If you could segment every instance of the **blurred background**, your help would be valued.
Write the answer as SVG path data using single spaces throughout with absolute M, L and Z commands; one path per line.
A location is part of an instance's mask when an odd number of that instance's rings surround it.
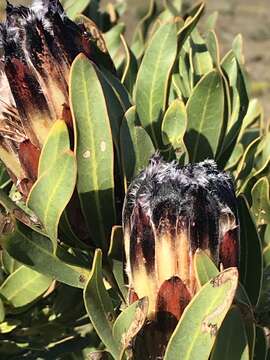
M 221 48 L 221 54 L 224 54 L 231 46 L 232 41 L 237 34 L 241 33 L 243 37 L 245 58 L 247 69 L 252 82 L 252 90 L 253 96 L 258 97 L 262 102 L 265 113 L 265 117 L 269 122 L 270 116 L 270 10 L 270 5 L 269 0 L 206 0 L 206 9 L 205 16 L 217 11 L 219 13 L 216 30 Z M 124 16 L 129 26 L 126 30 L 126 36 L 127 40 L 131 40 L 136 22 L 144 15 L 148 5 L 148 0 L 126 0 L 127 5 L 127 10 Z M 4 19 L 4 11 L 6 4 L 6 0 L 0 0 L 0 17 Z M 31 2 L 30 0 L 9 0 L 14 4 L 25 4 Z M 198 2 L 194 0 L 185 0 L 183 5 L 190 7 Z M 112 1 L 106 0 L 101 0 L 101 6 L 105 7 Z M 156 1 L 160 4 L 162 0 Z M 117 0 L 120 2 L 125 0 Z

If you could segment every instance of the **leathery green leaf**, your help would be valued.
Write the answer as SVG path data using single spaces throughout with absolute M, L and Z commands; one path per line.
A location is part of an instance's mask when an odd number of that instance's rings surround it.
M 108 254 L 108 257 L 110 260 L 112 271 L 113 273 L 120 290 L 124 300 L 127 298 L 127 287 L 125 283 L 124 277 L 123 260 L 123 244 L 124 246 L 123 233 L 122 226 L 114 226 L 112 229 L 110 242 L 110 246 Z
M 246 291 L 253 306 L 257 304 L 260 295 L 262 280 L 262 272 L 263 262 L 262 255 L 261 242 L 258 234 L 256 228 L 255 224 L 250 213 L 248 204 L 244 196 L 238 196 L 238 206 L 240 222 L 240 281 L 244 286 Z M 252 267 L 248 266 L 253 263 Z
M 257 181 L 253 188 L 251 193 L 252 195 L 252 206 L 251 210 L 255 217 L 258 226 L 259 225 L 270 224 L 270 210 L 269 189 L 269 182 L 267 178 L 268 177 L 263 177 Z
M 109 118 L 103 91 L 95 67 L 84 55 L 79 54 L 72 65 L 70 84 L 70 101 L 76 129 L 76 142 L 75 146 L 78 170 L 77 188 L 81 204 L 81 208 L 93 240 L 96 245 L 106 250 L 108 247 L 108 241 L 112 226 L 115 222 L 114 191 L 114 160 L 112 135 Z
M 152 21 L 156 12 L 156 4 L 155 0 L 149 0 L 148 8 L 146 13 L 144 17 L 138 22 L 138 24 L 135 29 L 131 48 L 133 52 L 137 59 L 141 58 L 142 54 L 143 56 L 144 48 L 145 38 L 148 28 Z
M 195 254 L 195 270 L 196 278 L 201 287 L 202 286 L 209 281 L 209 280 L 218 275 L 219 271 L 214 263 L 210 258 L 203 250 L 199 249 L 198 249 Z
M 32 188 L 27 201 L 28 206 L 38 217 L 41 221 L 48 235 L 53 242 L 54 250 L 55 252 L 57 245 L 58 225 L 60 218 L 72 195 L 76 184 L 76 160 L 73 152 L 69 150 L 62 153 L 53 163 L 50 168 L 40 176 Z
M 255 156 L 258 145 L 261 140 L 260 136 L 259 138 L 257 138 L 249 144 L 245 151 L 239 164 L 236 171 L 235 178 L 238 180 L 243 178 L 247 178 L 248 176 L 251 172 L 253 167 L 254 161 Z
M 231 305 L 237 288 L 238 280 L 238 272 L 236 268 L 229 268 L 222 272 L 203 286 L 195 296 L 186 308 L 180 320 L 169 341 L 165 355 L 164 360 L 176 360 L 181 353 L 181 360 L 195 359 L 206 360 L 208 359 L 215 340 L 216 335 Z
M 112 302 L 106 290 L 103 282 L 102 267 L 102 253 L 100 249 L 96 249 L 92 270 L 89 278 L 84 290 L 84 301 L 87 312 L 92 324 L 100 338 L 108 350 L 112 355 L 115 359 L 119 359 L 120 353 L 120 344 L 116 342 L 113 337 L 112 330 L 113 324 L 115 320 L 115 316 Z
M 245 329 L 244 321 L 242 317 L 240 312 L 237 307 L 232 307 L 225 318 L 219 331 L 214 347 L 211 357 L 211 360 L 249 360 L 249 353 L 247 337 Z
M 173 23 L 166 23 L 161 25 L 151 40 L 145 52 L 137 77 L 135 88 L 135 98 L 136 108 L 141 124 L 150 134 L 155 145 L 161 144 L 160 133 L 162 115 L 165 109 L 167 101 L 169 79 L 173 65 L 175 61 L 177 50 L 177 44 L 176 25 Z
M 264 268 L 265 267 L 270 265 L 270 244 L 269 244 L 264 248 L 263 253 Z
M 266 360 L 267 358 L 268 343 L 265 331 L 262 327 L 258 326 L 256 328 L 256 338 L 254 356 L 253 360 Z
M 23 265 L 21 264 L 10 256 L 7 251 L 3 250 L 2 249 L 1 255 L 1 259 L 4 270 L 7 274 L 11 274 L 12 273 L 19 268 L 19 267 Z
M 185 152 L 185 147 L 183 139 L 187 124 L 187 115 L 185 105 L 181 100 L 177 99 L 171 103 L 164 116 L 162 127 L 162 137 L 164 145 L 170 145 L 178 152 Z
M 135 107 L 132 107 L 127 111 L 123 120 L 120 132 L 120 142 L 122 163 L 123 171 L 125 178 L 125 185 L 126 189 L 131 180 L 142 170 L 145 168 L 148 163 L 150 156 L 154 154 L 155 150 L 152 142 L 150 137 L 144 128 L 140 127 L 136 114 Z
M 125 309 L 123 311 L 118 317 L 115 322 L 113 326 L 113 335 L 116 342 L 121 345 L 121 349 L 122 355 L 126 349 L 131 345 L 133 339 L 144 325 L 147 316 L 148 308 L 148 302 L 147 298 L 142 298 L 131 305 Z
M 104 37 L 109 53 L 113 60 L 115 60 L 116 57 L 121 44 L 121 39 L 120 37 L 124 30 L 125 26 L 123 23 L 119 23 L 113 27 L 107 32 L 104 35 Z
M 234 149 L 233 153 L 232 153 L 230 158 L 225 168 L 226 172 L 227 171 L 234 169 L 240 161 L 243 155 L 244 149 L 242 144 L 238 142 Z
M 201 77 L 213 69 L 213 65 L 212 60 L 205 43 L 198 30 L 195 28 L 192 32 L 190 36 L 191 58 L 193 66 L 194 72 L 194 83 L 196 84 Z
M 61 153 L 70 150 L 70 143 L 68 129 L 66 123 L 62 120 L 57 120 L 54 124 L 50 130 L 49 134 L 45 143 L 44 144 L 40 155 L 38 173 L 38 178 L 54 163 Z
M 195 272 L 198 283 L 202 286 L 208 281 L 210 280 L 219 273 L 219 271 L 215 264 L 205 252 L 201 250 L 197 250 L 195 254 Z M 245 327 L 248 341 L 249 345 L 249 350 L 250 354 L 253 354 L 255 337 L 255 326 L 252 317 L 252 313 L 251 316 L 247 316 L 245 323 Z M 237 303 L 240 303 L 242 307 L 245 306 L 246 314 L 250 314 L 252 306 L 248 297 L 241 283 L 238 283 L 238 288 L 237 288 L 235 296 Z
M 217 70 L 213 70 L 201 78 L 193 90 L 187 104 L 187 113 L 188 121 L 187 132 L 185 138 L 185 142 L 189 152 L 190 160 L 194 162 L 200 161 L 215 155 L 220 141 L 220 136 L 222 131 L 224 108 L 224 93 L 222 77 Z
M 89 271 L 85 269 L 69 265 L 58 259 L 53 253 L 53 249 L 52 242 L 45 236 L 20 222 L 15 222 L 13 231 L 2 236 L 1 239 L 1 245 L 13 258 L 32 269 L 56 280 L 75 287 L 83 288 L 86 280 L 89 275 Z
M 39 297 L 46 291 L 52 282 L 52 279 L 37 272 L 25 266 L 21 266 L 7 278 L 0 288 L 0 294 L 8 304 L 14 308 L 18 308 L 26 305 L 37 299 Z
M 2 323 L 5 319 L 5 308 L 2 300 L 0 297 L 0 323 Z
M 128 90 L 131 96 L 133 92 L 133 88 L 136 81 L 138 66 L 137 60 L 131 49 L 129 47 L 124 37 L 122 35 L 121 38 L 124 47 L 125 53 L 125 64 L 122 76 L 121 81 L 125 86 Z
M 190 11 L 189 15 L 186 20 L 183 27 L 178 31 L 178 43 L 179 49 L 181 48 L 187 38 L 195 27 L 203 13 L 205 5 L 203 2 L 197 5 Z

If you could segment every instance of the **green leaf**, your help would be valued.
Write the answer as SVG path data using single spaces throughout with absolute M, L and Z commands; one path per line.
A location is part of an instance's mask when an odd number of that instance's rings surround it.
M 255 335 L 255 326 L 253 320 L 253 314 L 251 309 L 252 307 L 249 299 L 241 283 L 238 283 L 238 287 L 235 294 L 236 302 L 240 304 L 241 307 L 245 309 L 246 318 L 245 323 L 245 327 L 249 346 L 249 350 L 251 358 L 252 359 L 254 347 Z M 197 250 L 195 254 L 195 271 L 196 277 L 198 281 L 201 286 L 211 279 L 219 273 L 218 269 L 214 263 L 208 256 L 205 252 L 201 250 Z
M 19 267 L 23 265 L 17 261 L 10 256 L 7 251 L 3 250 L 2 249 L 1 258 L 2 264 L 4 268 L 4 270 L 7 274 L 11 274 L 12 273 L 19 268 Z
M 239 134 L 238 139 L 241 139 L 245 130 L 250 127 L 252 124 L 263 116 L 263 111 L 262 106 L 258 99 L 251 99 L 248 105 L 247 113 L 246 114 L 243 120 L 243 122 L 240 133 Z
M 176 27 L 174 23 L 164 23 L 156 32 L 148 45 L 140 67 L 138 72 L 135 90 L 135 98 L 136 108 L 141 124 L 150 134 L 155 145 L 161 144 L 160 133 L 162 115 L 166 107 L 169 86 L 169 79 L 173 65 L 175 61 L 177 49 L 177 44 Z
M 182 46 L 197 24 L 202 15 L 204 10 L 205 4 L 202 2 L 197 5 L 190 11 L 186 20 L 183 27 L 182 26 L 178 32 L 178 46 L 180 50 Z
M 2 323 L 5 319 L 5 309 L 2 299 L 0 299 L 0 323 Z M 1 348 L 0 350 L 1 352 Z
M 213 69 L 213 64 L 212 60 L 205 43 L 198 30 L 195 28 L 192 32 L 190 36 L 190 41 L 192 61 L 194 73 L 194 83 L 196 84 L 201 77 Z
M 21 266 L 17 270 L 7 277 L 7 278 L 0 288 L 0 294 L 7 303 L 14 308 L 22 307 L 29 304 L 41 296 L 48 288 L 52 282 L 52 279 L 37 272 L 25 266 Z
M 222 76 L 215 70 L 213 70 L 200 79 L 195 87 L 188 101 L 187 106 L 188 126 L 185 141 L 190 157 L 190 161 L 197 162 L 213 156 L 215 155 L 220 141 L 220 136 L 222 131 L 224 106 L 224 93 Z
M 199 249 L 198 249 L 195 254 L 195 259 L 194 257 L 195 265 L 195 270 L 196 278 L 201 287 L 214 277 L 218 275 L 219 271 L 214 263 L 210 258 L 203 250 Z
M 164 0 L 164 6 L 170 11 L 172 15 L 176 16 L 180 16 L 181 15 L 182 5 L 182 0 Z
M 242 284 L 243 284 L 253 306 L 257 304 L 260 295 L 262 280 L 262 269 L 263 263 L 261 246 L 261 242 L 258 234 L 256 228 L 256 226 L 249 211 L 249 208 L 246 200 L 243 195 L 238 198 L 238 207 L 240 223 L 240 280 Z M 254 264 L 251 268 L 250 264 Z
M 121 81 L 132 96 L 134 86 L 136 81 L 138 69 L 138 65 L 137 60 L 134 54 L 126 42 L 124 37 L 123 36 L 121 37 L 125 52 L 125 65 L 121 79 Z
M 247 337 L 244 322 L 240 312 L 236 307 L 232 307 L 225 318 L 219 331 L 214 347 L 210 360 L 249 360 L 249 353 Z
M 267 176 L 269 175 L 270 167 L 270 159 L 266 159 L 268 160 L 255 172 L 245 181 L 244 181 L 242 186 L 241 187 L 238 192 L 239 194 L 244 193 L 247 198 L 249 202 L 251 202 L 251 198 L 250 200 L 251 195 L 251 191 L 254 186 L 259 179 L 265 176 Z
M 230 51 L 221 62 L 221 67 L 224 74 L 229 81 L 229 84 L 231 96 L 230 103 L 231 101 L 231 112 L 229 122 L 228 121 L 227 133 L 223 142 L 223 147 L 220 153 L 218 158 L 218 162 L 221 167 L 224 167 L 231 155 L 234 149 L 237 139 L 242 127 L 243 121 L 248 109 L 249 102 L 249 98 L 247 90 L 244 76 L 243 72 L 232 51 Z
M 261 137 L 257 138 L 249 144 L 245 151 L 237 168 L 235 176 L 236 180 L 241 180 L 239 179 L 247 178 L 251 172 L 253 168 L 255 155 L 259 142 L 260 144 L 261 138 L 259 138 Z
M 243 64 L 244 63 L 243 46 L 243 38 L 241 34 L 238 34 L 234 39 L 232 44 L 232 48 L 235 56 L 239 63 L 239 64 Z
M 124 275 L 123 260 L 123 253 L 122 255 L 124 245 L 123 234 L 122 226 L 114 226 L 112 229 L 110 244 L 110 247 L 108 253 L 108 257 L 110 260 L 112 265 L 112 269 L 113 273 L 123 297 L 125 300 L 127 297 L 127 287 L 125 283 Z
M 119 23 L 113 27 L 107 32 L 104 35 L 104 37 L 108 51 L 111 57 L 115 62 L 116 58 L 116 57 L 120 48 L 121 43 L 121 39 L 120 35 L 124 32 L 125 26 L 123 23 Z
M 89 4 L 91 0 L 61 0 L 61 2 L 63 5 L 64 9 L 66 13 L 70 19 L 75 19 L 78 14 L 83 12 Z
M 251 210 L 255 217 L 258 226 L 259 225 L 270 224 L 270 210 L 269 189 L 269 182 L 267 178 L 268 177 L 263 177 L 257 181 L 252 190 L 252 206 Z
M 123 354 L 126 349 L 131 345 L 134 338 L 143 326 L 146 320 L 148 309 L 148 302 L 147 298 L 142 298 L 131 305 L 125 309 L 123 311 L 118 317 L 115 322 L 113 326 L 113 335 L 115 340 L 121 347 L 121 353 Z
M 235 168 L 242 158 L 244 150 L 243 146 L 241 143 L 237 143 L 231 156 L 226 166 L 225 170 L 227 171 L 232 170 Z
M 133 52 L 137 59 L 141 58 L 142 54 L 143 56 L 145 38 L 148 28 L 151 23 L 153 18 L 154 18 L 156 11 L 156 4 L 155 0 L 149 0 L 148 10 L 147 11 L 145 15 L 139 22 L 135 29 L 135 30 L 132 42 L 132 46 L 131 48 Z
M 270 225 L 267 225 L 264 232 L 264 242 L 266 245 L 270 245 Z
M 146 131 L 139 124 L 136 114 L 135 107 L 131 107 L 126 113 L 122 123 L 120 134 L 120 138 L 121 154 L 123 170 L 125 178 L 125 182 L 126 190 L 128 185 L 137 174 L 145 168 L 149 161 L 149 158 L 154 154 L 155 150 L 152 142 L 150 137 Z
M 38 177 L 44 174 L 53 164 L 62 153 L 70 150 L 70 145 L 69 134 L 68 129 L 66 123 L 62 120 L 57 120 L 53 125 L 50 130 L 49 134 L 44 144 L 40 155 L 38 173 Z
M 6 321 L 1 323 L 0 326 L 0 334 L 5 334 L 9 333 L 18 327 L 21 323 L 19 320 L 15 319 L 10 319 Z
M 214 30 L 212 30 L 208 32 L 206 43 L 207 41 L 207 47 L 212 58 L 214 64 L 216 68 L 220 70 L 220 60 L 219 49 L 218 40 Z
M 1 237 L 1 245 L 9 254 L 11 256 L 18 261 L 34 270 L 59 281 L 75 287 L 83 288 L 85 284 L 86 278 L 90 275 L 87 270 L 77 267 L 71 266 L 59 260 L 53 253 L 53 249 L 51 241 L 46 237 L 23 224 L 17 221 L 14 225 L 14 230 L 10 233 L 6 234 Z
M 218 15 L 219 15 L 218 11 L 214 11 L 214 12 L 210 14 L 206 20 L 205 19 L 204 28 L 206 33 L 210 31 L 216 27 L 216 24 L 218 19 Z
M 112 302 L 106 290 L 103 282 L 102 269 L 102 253 L 100 249 L 96 249 L 92 270 L 89 278 L 84 290 L 84 301 L 87 312 L 92 324 L 100 338 L 108 350 L 112 355 L 115 359 L 119 359 L 120 353 L 120 344 L 117 343 L 113 337 L 112 330 L 113 324 L 115 320 L 115 316 Z
M 263 253 L 263 257 L 264 267 L 266 267 L 270 265 L 270 244 L 269 244 L 264 248 Z
M 75 156 L 72 151 L 68 150 L 68 151 L 61 153 L 53 163 L 38 179 L 32 188 L 27 201 L 28 207 L 35 212 L 35 213 L 41 221 L 48 235 L 53 242 L 54 250 L 55 251 L 57 246 L 58 226 L 60 218 L 72 195 L 75 187 L 77 173 Z
M 11 181 L 5 166 L 4 163 L 3 164 L 0 160 L 0 188 L 3 189 L 7 186 L 10 182 Z
M 77 187 L 83 213 L 93 239 L 94 243 L 104 249 L 108 249 L 108 241 L 112 226 L 115 222 L 114 187 L 114 159 L 112 135 L 108 113 L 103 91 L 95 67 L 84 55 L 79 54 L 72 65 L 71 73 L 70 88 L 70 95 L 72 110 L 76 126 L 76 154 L 78 170 L 78 174 Z
M 267 358 L 268 342 L 266 336 L 265 331 L 262 327 L 258 326 L 256 326 L 256 338 L 254 355 L 253 359 L 256 360 L 266 360 Z
M 205 284 L 195 296 L 186 308 L 180 320 L 169 341 L 165 355 L 164 360 L 176 360 L 181 353 L 181 360 L 196 359 L 207 360 L 209 356 L 215 340 L 215 336 L 220 327 L 223 320 L 230 307 L 234 297 L 238 281 L 238 273 L 236 268 L 229 268 L 219 274 L 217 277 Z
M 179 85 L 181 92 L 181 96 L 185 101 L 189 98 L 191 91 L 191 86 L 189 77 L 189 73 L 191 65 L 189 61 L 189 54 L 186 48 L 186 46 L 183 46 L 179 54 Z
M 186 130 L 187 122 L 187 115 L 185 105 L 181 100 L 177 99 L 171 103 L 166 112 L 162 124 L 162 137 L 164 145 L 170 145 L 178 152 L 185 152 L 185 146 L 183 140 L 184 135 Z
M 166 112 L 163 119 L 161 131 L 162 131 L 162 138 L 164 145 L 168 145 L 174 149 L 177 159 L 178 159 L 188 153 L 187 152 L 186 147 L 184 143 L 184 135 L 186 130 L 187 124 L 187 114 L 185 104 L 181 100 L 177 99 L 171 103 Z

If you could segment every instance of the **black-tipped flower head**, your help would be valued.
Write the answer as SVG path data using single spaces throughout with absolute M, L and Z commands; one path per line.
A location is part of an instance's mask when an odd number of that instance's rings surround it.
M 98 65 L 106 66 L 112 70 L 114 70 L 110 57 L 105 51 L 97 55 L 96 45 L 90 32 L 87 31 L 84 25 L 78 25 L 67 18 L 59 0 L 34 0 L 32 6 L 28 7 L 20 6 L 13 6 L 7 2 L 7 15 L 5 23 L 0 25 L 0 44 L 2 44 L 3 56 L 1 62 L 0 84 L 6 84 L 5 89 L 0 96 L 0 120 L 1 124 L 0 135 L 4 141 L 0 141 L 0 147 L 4 144 L 6 149 L 0 152 L 0 157 L 15 177 L 20 182 L 32 172 L 30 178 L 35 179 L 39 155 L 41 149 L 52 125 L 55 120 L 64 119 L 71 130 L 72 122 L 69 106 L 69 91 L 68 87 L 70 68 L 74 59 L 79 53 L 83 53 Z M 11 129 L 15 135 L 20 128 L 20 137 L 13 136 L 12 148 L 19 152 L 11 165 L 10 158 L 6 152 L 7 147 L 5 143 Z M 10 114 L 11 107 L 15 112 L 17 117 L 6 117 L 7 109 Z M 22 163 L 14 167 L 19 156 Z M 9 126 L 9 132 L 4 130 Z
M 154 156 L 146 169 L 139 174 L 130 185 L 126 197 L 123 213 L 124 239 L 130 290 L 130 303 L 138 297 L 149 296 L 149 317 L 153 318 L 168 314 L 178 320 L 186 306 L 197 290 L 197 284 L 195 276 L 193 258 L 197 249 L 201 249 L 207 252 L 218 266 L 222 263 L 224 267 L 236 266 L 238 261 L 238 226 L 235 193 L 233 184 L 230 176 L 223 172 L 218 171 L 216 164 L 210 160 L 195 164 L 180 167 L 175 163 L 166 163 L 159 156 Z

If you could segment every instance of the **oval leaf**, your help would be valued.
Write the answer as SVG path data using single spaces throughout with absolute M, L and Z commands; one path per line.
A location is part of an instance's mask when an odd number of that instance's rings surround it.
M 215 264 L 214 263 L 210 258 L 203 250 L 199 249 L 198 249 L 195 254 L 195 270 L 196 278 L 201 287 L 202 286 L 209 281 L 209 280 L 218 275 L 219 271 Z
M 54 163 L 61 153 L 70 150 L 70 145 L 69 134 L 68 129 L 66 123 L 62 120 L 57 120 L 53 125 L 50 130 L 49 134 L 45 143 L 44 144 L 40 155 L 38 173 L 38 177 L 44 174 L 53 163 Z
M 203 286 L 186 308 L 175 330 L 172 335 L 167 347 L 164 360 L 176 360 L 181 354 L 181 360 L 196 359 L 207 360 L 209 356 L 215 340 L 215 336 L 220 327 L 223 320 L 230 307 L 234 297 L 238 281 L 238 273 L 236 268 L 228 268 Z
M 240 312 L 236 307 L 233 307 L 228 313 L 219 331 L 212 354 L 211 360 L 249 360 L 249 353 L 247 337 L 244 322 Z
M 185 151 L 185 148 L 183 140 L 184 134 L 186 130 L 187 122 L 187 115 L 185 105 L 180 99 L 175 99 L 170 105 L 165 114 L 162 125 L 162 137 L 164 145 L 170 145 L 176 150 L 180 150 Z
M 251 192 L 252 198 L 252 206 L 251 210 L 255 217 L 258 226 L 259 225 L 270 224 L 270 211 L 269 188 L 269 182 L 267 178 L 268 177 L 262 177 L 261 179 L 257 181 L 253 188 Z
M 142 298 L 131 305 L 127 308 L 119 315 L 114 324 L 113 329 L 113 335 L 117 343 L 121 344 L 121 352 L 123 353 L 125 349 L 126 349 L 131 345 L 134 338 L 143 326 L 145 322 L 147 316 L 148 308 L 148 302 L 147 298 Z
M 142 125 L 150 134 L 155 145 L 161 144 L 160 134 L 162 114 L 166 106 L 168 91 L 168 87 L 169 79 L 173 65 L 175 61 L 177 50 L 177 42 L 176 27 L 174 23 L 166 23 L 161 25 L 151 40 L 147 48 L 138 72 L 135 91 L 135 97 L 136 109 Z
M 116 342 L 114 338 L 113 339 L 112 329 L 115 318 L 115 316 L 112 302 L 106 290 L 103 282 L 102 267 L 102 255 L 101 250 L 97 249 L 95 253 L 92 270 L 88 281 L 84 290 L 84 301 L 87 312 L 92 324 L 100 338 L 114 358 L 118 359 L 120 355 L 120 344 Z
M 240 222 L 240 280 L 242 284 L 243 284 L 252 304 L 252 305 L 256 305 L 259 298 L 261 288 L 262 278 L 262 269 L 263 263 L 261 246 L 261 242 L 258 234 L 256 228 L 256 226 L 249 211 L 249 208 L 247 202 L 243 196 L 238 197 L 238 206 Z M 250 264 L 254 264 L 251 268 Z
M 71 104 L 76 130 L 76 154 L 78 170 L 78 174 L 77 187 L 83 213 L 93 240 L 97 247 L 108 248 L 108 242 L 112 226 L 115 222 L 114 191 L 114 163 L 113 144 L 109 118 L 105 100 L 102 88 L 95 67 L 83 54 L 77 56 L 72 66 L 70 85 L 70 96 Z
M 191 162 L 197 162 L 210 157 L 211 158 L 215 155 L 218 148 L 223 125 L 224 107 L 224 93 L 222 76 L 215 70 L 213 70 L 200 79 L 195 87 L 188 101 L 187 106 L 188 126 L 185 141 L 189 154 Z
M 126 188 L 132 179 L 141 171 L 147 166 L 150 157 L 154 154 L 155 150 L 152 142 L 150 137 L 146 131 L 142 127 L 138 125 L 138 120 L 136 117 L 135 107 L 131 107 L 126 113 L 122 123 L 120 134 L 120 138 L 121 154 L 123 170 L 126 184 Z
M 51 283 L 52 279 L 37 272 L 25 266 L 21 266 L 7 278 L 0 288 L 0 294 L 5 300 L 8 304 L 14 308 L 18 308 L 29 304 L 38 298 L 47 290 Z
M 27 205 L 32 209 L 41 221 L 48 235 L 52 241 L 54 246 L 54 252 L 57 246 L 58 226 L 60 218 L 72 195 L 76 184 L 76 161 L 73 152 L 69 150 L 59 155 L 59 156 L 49 168 L 36 182 L 32 188 L 27 201 Z
M 51 241 L 46 237 L 30 228 L 19 222 L 14 223 L 14 231 L 10 233 L 6 234 L 1 237 L 1 245 L 13 258 L 34 270 L 52 278 L 71 286 L 82 288 L 84 287 L 86 279 L 89 275 L 88 271 L 79 267 L 71 266 L 61 261 L 54 255 Z
M 265 360 L 267 359 L 268 341 L 266 337 L 265 330 L 261 327 L 257 326 L 256 329 L 256 338 L 254 356 L 253 360 Z

